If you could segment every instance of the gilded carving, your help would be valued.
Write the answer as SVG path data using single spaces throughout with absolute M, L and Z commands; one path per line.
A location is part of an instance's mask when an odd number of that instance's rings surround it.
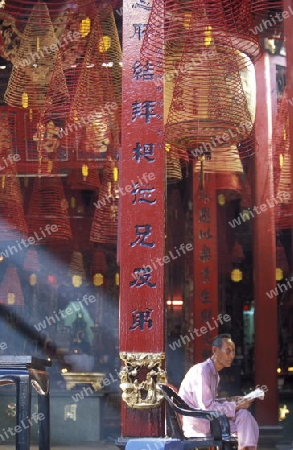
M 122 398 L 129 407 L 138 409 L 153 408 L 159 407 L 162 401 L 163 397 L 157 387 L 157 383 L 161 382 L 162 383 L 166 382 L 166 374 L 165 370 L 161 368 L 162 362 L 165 358 L 165 353 L 131 353 L 121 352 L 120 357 L 125 364 L 119 375 L 121 380 L 120 387 L 122 390 Z

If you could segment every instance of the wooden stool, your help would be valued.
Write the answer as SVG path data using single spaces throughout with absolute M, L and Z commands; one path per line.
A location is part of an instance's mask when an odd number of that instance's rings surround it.
M 30 450 L 30 429 L 32 424 L 38 422 L 39 440 L 39 450 L 50 450 L 50 414 L 49 391 L 49 376 L 45 369 L 52 364 L 48 360 L 36 358 L 32 356 L 24 356 L 6 355 L 0 357 L 0 385 L 11 383 L 15 383 L 16 387 L 16 424 L 14 428 L 14 433 L 16 437 L 16 450 Z M 31 407 L 32 385 L 38 393 L 38 414 L 31 415 Z M 4 430 L 3 434 L 8 433 Z

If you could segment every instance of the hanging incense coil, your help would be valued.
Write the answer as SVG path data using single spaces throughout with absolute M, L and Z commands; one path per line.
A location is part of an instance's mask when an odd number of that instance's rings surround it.
M 273 130 L 273 159 L 274 181 L 274 187 L 275 195 L 282 190 L 284 190 L 289 193 L 291 192 L 290 188 L 291 184 L 290 170 L 289 139 L 289 125 L 288 102 L 287 90 L 285 89 L 279 101 L 277 114 Z
M 81 169 L 76 169 L 72 170 L 68 177 L 67 183 L 73 191 L 78 189 L 82 190 L 86 189 L 87 190 L 97 190 L 101 187 L 101 183 L 99 174 L 97 169 L 91 169 L 87 168 L 86 173 L 87 173 L 86 177 L 82 172 L 84 167 Z
M 66 127 L 73 127 L 78 134 L 82 137 L 82 144 L 85 152 L 98 153 L 107 151 L 107 146 L 111 144 L 117 144 L 119 140 L 119 134 L 118 105 L 115 98 L 115 94 L 110 70 L 105 52 L 105 45 L 99 16 L 97 16 L 91 27 L 90 35 L 85 56 L 82 64 L 82 68 L 73 99 L 69 116 L 69 121 Z
M 279 229 L 288 229 L 292 228 L 293 219 L 292 210 L 291 187 L 292 182 L 290 149 L 289 132 L 288 99 L 286 89 L 285 89 L 279 102 L 277 115 L 273 133 L 273 145 L 274 188 L 275 197 L 278 197 L 278 203 L 275 208 L 276 228 Z
M 24 306 L 24 298 L 18 273 L 16 268 L 10 265 L 6 270 L 3 280 L 0 287 L 0 302 L 9 306 Z
M 19 179 L 14 171 L 12 169 L 10 173 L 6 172 L 6 174 L 0 177 L 0 214 L 1 218 L 0 225 L 0 240 L 5 241 L 26 238 L 28 230 L 24 214 L 22 197 L 20 188 Z
M 64 191 L 61 179 L 56 173 L 55 176 L 49 176 L 39 177 L 34 180 L 33 190 L 28 207 L 27 220 L 28 226 L 31 233 L 35 232 L 40 233 L 41 243 L 62 240 L 67 240 L 72 238 L 72 236 L 68 211 L 68 204 L 64 194 Z M 54 232 L 52 228 L 49 231 L 48 225 L 55 225 Z
M 71 259 L 68 270 L 68 275 L 72 276 L 76 275 L 81 277 L 82 279 L 86 279 L 86 274 L 84 266 L 83 256 L 81 252 L 77 251 L 73 251 L 71 258 Z
M 245 257 L 244 256 L 243 248 L 241 244 L 240 244 L 236 241 L 232 249 L 232 254 L 231 259 L 233 264 L 237 264 L 238 265 L 242 263 Z
M 189 157 L 185 149 L 180 149 L 173 147 L 168 144 L 165 144 L 166 158 L 166 164 L 167 182 L 168 184 L 175 183 L 183 179 L 183 174 L 188 172 L 184 168 L 186 167 L 189 160 Z
M 197 156 L 203 146 L 205 152 L 211 152 L 213 148 L 229 144 L 238 143 L 247 137 L 251 132 L 253 124 L 255 103 L 248 104 L 248 100 L 244 93 L 242 80 L 239 72 L 235 71 L 230 72 L 228 68 L 232 61 L 237 64 L 238 59 L 243 57 L 239 53 L 223 47 L 214 48 L 215 54 L 213 61 L 207 61 L 198 67 L 193 65 L 190 57 L 191 51 L 183 57 L 181 63 L 185 69 L 180 71 L 176 78 L 172 100 L 165 130 L 165 141 L 178 147 L 186 147 L 191 158 Z M 227 68 L 221 66 L 226 59 Z M 197 43 L 191 44 L 196 48 Z
M 12 144 L 12 140 L 10 130 L 8 117 L 8 113 L 6 109 L 2 108 L 0 115 L 0 122 L 1 126 L 0 137 L 0 175 L 4 176 L 6 173 L 9 175 L 16 173 L 16 163 L 21 159 L 20 155 L 16 153 L 15 148 Z
M 117 161 L 112 157 L 108 155 L 103 174 L 102 184 L 97 201 L 95 204 L 96 208 L 94 214 L 90 234 L 90 241 L 108 244 L 117 244 L 118 218 L 118 202 L 119 198 L 118 183 L 118 176 Z
M 23 266 L 23 270 L 34 273 L 39 271 L 40 269 L 40 265 L 38 256 L 38 252 L 34 249 L 28 249 L 25 255 Z
M 95 5 L 94 0 L 75 1 L 71 1 L 70 4 L 65 4 L 63 0 L 54 0 L 49 2 L 45 2 L 55 29 L 59 29 L 62 34 L 63 30 L 63 27 L 66 23 L 69 16 L 78 11 Z M 38 0 L 11 0 L 5 2 L 4 8 L 0 10 L 0 18 L 5 17 L 12 17 L 16 24 L 17 28 L 21 31 L 25 28 L 28 18 L 33 8 L 38 3 Z
M 117 28 L 115 20 L 112 6 L 108 5 L 105 8 L 103 4 L 103 6 L 99 11 L 101 19 L 101 27 L 105 44 L 101 45 L 101 49 L 105 51 L 106 59 L 108 60 L 109 68 L 111 72 L 111 78 L 114 90 L 115 95 L 115 99 L 120 108 L 121 107 L 122 87 L 122 51 L 121 47 Z
M 254 61 L 261 56 L 262 52 L 258 37 L 253 32 L 253 26 L 251 0 L 224 0 L 216 2 L 209 2 L 205 0 L 198 0 L 176 1 L 166 0 L 162 2 L 158 0 L 154 0 L 144 37 L 141 52 L 142 60 L 152 62 L 157 71 L 161 72 L 165 69 L 172 68 L 173 55 L 181 55 L 188 51 L 187 41 L 198 40 L 205 42 L 212 41 L 217 45 L 225 46 L 236 49 L 248 55 Z M 199 65 L 201 61 L 201 51 L 193 57 Z M 202 53 L 209 50 L 202 45 Z M 242 60 L 244 67 L 247 61 Z
M 46 92 L 49 82 L 51 73 L 58 48 L 57 39 L 55 35 L 48 8 L 45 3 L 37 3 L 33 7 L 22 36 L 18 52 L 13 67 L 4 97 L 7 104 L 14 107 L 35 108 L 40 111 L 45 101 Z
M 195 172 L 200 172 L 200 170 L 204 170 L 205 173 L 243 173 L 243 167 L 239 155 L 239 153 L 236 146 L 232 146 L 225 148 L 214 148 L 211 157 L 202 161 L 199 160 L 195 162 L 194 169 Z
M 106 274 L 107 270 L 107 263 L 106 259 L 105 252 L 101 251 L 95 251 L 93 255 L 92 261 L 90 269 L 90 275 L 92 276 L 97 273 L 101 273 L 104 275 Z

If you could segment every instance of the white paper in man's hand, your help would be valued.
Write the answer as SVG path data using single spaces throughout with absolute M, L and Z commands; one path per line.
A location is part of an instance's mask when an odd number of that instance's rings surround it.
M 261 388 L 256 388 L 256 389 L 250 392 L 244 396 L 243 395 L 242 400 L 246 401 L 247 400 L 252 400 L 257 399 L 264 400 L 265 393 L 264 390 L 260 389 Z

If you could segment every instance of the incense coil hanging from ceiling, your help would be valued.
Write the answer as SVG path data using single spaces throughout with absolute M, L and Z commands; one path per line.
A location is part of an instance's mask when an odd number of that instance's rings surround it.
M 14 107 L 32 108 L 37 110 L 41 110 L 44 103 L 47 89 L 58 48 L 56 38 L 47 5 L 42 3 L 37 3 L 33 7 L 21 38 L 19 49 L 17 53 L 4 97 L 7 104 Z
M 154 0 L 144 37 L 141 52 L 142 61 L 152 61 L 157 71 L 161 72 L 165 69 L 172 69 L 174 64 L 180 59 L 183 51 L 188 51 L 184 43 L 192 37 L 196 39 L 203 36 L 214 41 L 214 45 L 228 46 L 248 55 L 252 61 L 256 61 L 261 55 L 262 51 L 258 36 L 253 33 L 253 22 L 251 4 L 251 0 L 226 0 L 210 2 L 206 0 L 197 0 L 179 1 L 167 0 L 163 2 L 159 0 Z M 200 52 L 193 56 L 198 65 L 208 49 L 202 47 Z M 241 60 L 241 67 L 246 66 L 247 60 Z
M 68 114 L 70 106 L 70 97 L 66 81 L 65 74 L 63 70 L 60 52 L 58 52 L 47 90 L 44 104 L 41 115 L 36 125 L 36 131 L 34 135 L 34 140 L 36 144 L 38 159 L 38 173 L 41 174 L 49 173 L 61 166 L 61 161 L 68 159 L 68 149 L 62 143 L 62 131 L 66 117 Z
M 109 244 L 117 244 L 118 220 L 118 202 L 119 198 L 118 179 L 118 164 L 114 157 L 108 155 L 103 172 L 103 176 L 101 188 L 99 192 L 98 198 L 95 204 L 95 210 L 90 233 L 90 241 L 95 242 Z
M 119 39 L 118 31 L 116 25 L 113 10 L 113 8 L 109 5 L 105 7 L 104 6 L 99 9 L 99 12 L 103 36 L 106 41 L 104 47 L 104 51 L 109 67 L 109 71 L 111 74 L 111 79 L 114 89 L 115 99 L 119 107 L 119 123 L 121 114 L 120 107 L 121 109 L 122 91 L 122 51 Z M 106 39 L 109 38 L 110 40 Z
M 290 184 L 291 182 L 290 175 L 287 168 L 289 168 L 288 164 L 289 152 L 289 123 L 287 90 L 285 89 L 279 101 L 275 123 L 273 127 L 273 159 L 274 187 L 275 195 L 279 192 L 280 186 L 279 187 L 281 173 L 282 171 L 282 188 L 286 189 L 286 191 L 290 192 Z M 285 170 L 282 170 L 283 166 Z
M 27 236 L 27 225 L 24 214 L 23 205 L 23 201 L 20 186 L 19 179 L 17 175 L 16 163 L 21 158 L 15 152 L 13 147 L 8 124 L 8 117 L 7 112 L 3 110 L 1 113 L 0 150 L 0 165 L 1 169 L 0 174 L 0 240 L 13 240 L 23 238 Z
M 252 101 L 248 104 L 249 97 L 245 94 L 240 73 L 236 70 L 232 71 L 229 68 L 231 64 L 237 65 L 237 61 L 243 57 L 239 53 L 227 47 L 213 47 L 214 56 L 213 60 L 204 62 L 198 67 L 193 65 L 190 50 L 182 57 L 181 63 L 184 70 L 180 71 L 175 80 L 174 89 L 171 82 L 168 88 L 174 91 L 165 128 L 165 141 L 178 147 L 186 147 L 190 156 L 195 158 L 211 152 L 213 148 L 240 142 L 249 136 L 252 131 L 255 111 L 255 99 L 251 97 Z M 196 54 L 200 40 L 188 43 L 189 49 L 193 46 Z M 253 87 L 253 79 L 250 77 Z
M 32 194 L 29 203 L 27 214 L 26 216 L 29 230 L 32 233 L 39 233 L 41 237 L 40 243 L 72 239 L 72 235 L 68 210 L 68 203 L 65 196 L 62 181 L 58 174 L 52 174 L 52 176 L 35 177 Z M 47 231 L 48 225 L 57 225 L 57 231 L 54 227 L 54 231 Z
M 112 77 L 108 65 L 109 62 L 107 58 L 106 51 L 109 41 L 103 34 L 101 26 L 100 17 L 97 15 L 91 27 L 89 39 L 79 78 L 72 102 L 67 126 L 72 128 L 77 132 L 71 134 L 76 144 L 76 139 L 82 142 L 83 150 L 85 154 L 89 153 L 99 156 L 104 156 L 107 151 L 109 146 L 118 146 L 119 140 L 119 106 L 116 100 Z
M 273 156 L 274 178 L 274 194 L 277 199 L 278 203 L 276 207 L 276 225 L 277 229 L 292 228 L 292 209 L 291 188 L 292 182 L 290 147 L 289 134 L 288 98 L 286 89 L 285 89 L 279 102 L 277 115 L 273 131 Z
M 19 276 L 16 267 L 10 266 L 6 269 L 3 280 L 0 286 L 0 302 L 5 304 L 9 306 L 24 306 L 24 298 Z
M 73 169 L 68 177 L 67 183 L 70 187 L 70 189 L 75 190 L 97 190 L 101 187 L 101 183 L 99 173 L 97 169 L 86 169 L 86 173 L 83 174 L 82 172 L 85 168 L 80 169 Z

